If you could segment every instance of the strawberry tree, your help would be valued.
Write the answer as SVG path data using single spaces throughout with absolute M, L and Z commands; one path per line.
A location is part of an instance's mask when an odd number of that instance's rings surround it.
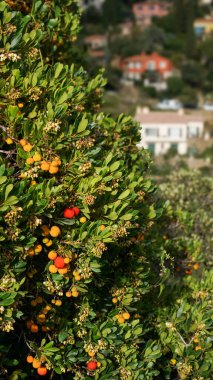
M 78 16 L 74 13 L 75 2 L 70 0 L 16 2 L 0 1 L 1 42 L 0 53 L 0 79 L 1 113 L 0 122 L 1 144 L 0 180 L 1 264 L 0 326 L 1 330 L 1 372 L 4 377 L 12 380 L 44 376 L 48 378 L 99 379 L 151 379 L 159 374 L 155 367 L 155 360 L 161 356 L 160 344 L 150 337 L 150 327 L 148 322 L 143 322 L 143 299 L 152 289 L 154 297 L 161 282 L 168 272 L 164 264 L 165 253 L 163 235 L 158 231 L 164 226 L 161 217 L 164 206 L 157 205 L 152 195 L 155 188 L 146 176 L 149 158 L 146 152 L 139 152 L 136 145 L 139 138 L 138 127 L 129 116 L 121 115 L 116 121 L 99 112 L 101 89 L 105 82 L 101 74 L 91 80 L 84 69 L 53 62 L 54 51 L 44 61 L 45 47 L 49 52 L 54 32 L 58 41 L 64 27 L 71 39 L 75 36 L 78 26 Z

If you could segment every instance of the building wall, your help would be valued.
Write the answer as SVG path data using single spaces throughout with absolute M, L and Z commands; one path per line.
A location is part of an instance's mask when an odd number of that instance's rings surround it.
M 136 20 L 142 20 L 147 18 L 149 19 L 155 16 L 156 17 L 162 17 L 167 15 L 168 13 L 168 3 L 162 2 L 154 2 L 152 3 L 148 2 L 144 3 L 138 2 L 133 5 L 132 10 L 135 16 Z

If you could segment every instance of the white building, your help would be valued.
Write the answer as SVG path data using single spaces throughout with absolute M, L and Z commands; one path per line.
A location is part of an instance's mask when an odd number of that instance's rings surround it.
M 78 3 L 79 1 L 81 7 L 86 8 L 91 7 L 89 6 L 93 6 L 97 8 L 98 9 L 100 9 L 102 7 L 103 3 L 106 0 L 78 0 Z
M 153 112 L 146 108 L 142 108 L 138 107 L 136 113 L 135 119 L 141 124 L 141 141 L 137 146 L 147 148 L 155 155 L 165 154 L 170 148 L 174 148 L 178 154 L 183 155 L 187 153 L 188 149 L 188 143 L 190 138 L 198 137 L 202 137 L 204 128 L 204 122 L 202 116 L 190 115 L 184 114 L 183 110 L 176 112 Z

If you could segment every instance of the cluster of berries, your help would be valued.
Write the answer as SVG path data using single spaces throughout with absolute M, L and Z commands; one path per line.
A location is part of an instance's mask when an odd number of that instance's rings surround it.
M 38 375 L 43 376 L 45 376 L 47 373 L 47 368 L 43 365 L 42 364 L 40 360 L 30 355 L 28 355 L 26 359 L 27 363 L 32 364 L 33 369 L 34 368 L 38 370 L 37 371 Z M 44 357 L 42 361 L 45 361 L 45 359 Z
M 118 314 L 115 316 L 119 323 L 121 324 L 125 323 L 125 321 L 130 319 L 131 316 L 130 315 L 128 312 L 126 312 Z
M 63 275 L 67 273 L 69 268 L 70 259 L 67 257 L 63 258 L 63 257 L 57 255 L 56 251 L 50 251 L 47 257 L 55 263 L 49 266 L 49 272 L 53 274 L 58 272 L 59 274 Z
M 67 207 L 64 211 L 63 216 L 64 214 L 64 218 L 71 219 L 78 215 L 79 215 L 80 211 L 81 210 L 77 207 Z

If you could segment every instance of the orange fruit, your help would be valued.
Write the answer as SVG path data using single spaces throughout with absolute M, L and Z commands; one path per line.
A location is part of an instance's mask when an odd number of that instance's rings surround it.
M 106 227 L 104 226 L 106 225 L 101 225 L 100 227 L 100 231 L 104 231 Z
M 39 153 L 35 153 L 33 157 L 34 161 L 37 162 L 41 161 L 42 158 L 40 154 Z
M 32 324 L 30 329 L 32 333 L 37 333 L 39 331 L 39 327 L 35 324 Z
M 35 368 L 36 369 L 40 367 L 41 365 L 40 361 L 37 359 L 35 357 L 32 363 L 33 368 Z
M 39 367 L 37 370 L 38 375 L 43 376 L 45 376 L 47 373 L 47 368 L 45 367 Z
M 58 270 L 55 265 L 50 265 L 49 268 L 49 272 L 54 274 L 55 273 L 59 272 L 58 271 Z
M 76 275 L 75 278 L 76 281 L 80 281 L 81 280 L 81 276 L 80 275 Z
M 18 107 L 21 108 L 25 107 L 24 106 L 24 104 L 22 103 L 18 103 Z
M 26 163 L 30 165 L 34 163 L 34 159 L 32 157 L 28 157 L 30 158 L 27 158 Z
M 37 316 L 37 320 L 40 322 L 44 322 L 46 318 L 45 314 L 42 313 Z
M 55 226 L 52 226 L 50 230 L 50 235 L 53 237 L 58 237 L 59 236 L 61 232 L 59 227 Z
M 200 342 L 199 341 L 199 338 L 197 337 L 195 337 L 193 341 L 196 343 Z
M 130 319 L 130 314 L 128 312 L 124 312 L 122 315 L 122 317 L 126 320 Z
M 28 251 L 28 255 L 30 256 L 34 256 L 35 252 L 33 248 L 30 248 Z
M 31 182 L 32 187 L 33 186 L 37 184 L 38 183 L 34 180 L 32 181 Z
M 27 328 L 30 329 L 32 325 L 34 322 L 32 320 L 28 320 L 26 323 Z
M 27 363 L 32 363 L 34 359 L 31 355 L 28 355 L 26 359 Z
M 52 240 L 49 240 L 46 244 L 47 247 L 50 247 L 52 244 L 53 243 Z
M 31 306 L 35 307 L 36 305 L 37 307 L 37 303 L 36 300 L 32 300 L 31 302 Z
M 62 301 L 60 300 L 56 300 L 55 303 L 56 306 L 61 306 L 62 305 Z
M 24 151 L 29 152 L 32 150 L 33 146 L 31 144 L 27 143 L 27 144 L 23 146 Z
M 95 353 L 93 352 L 88 352 L 88 354 L 90 357 L 94 357 L 95 355 Z
M 54 259 L 58 256 L 57 255 L 56 251 L 53 251 L 53 250 L 49 252 L 48 257 L 50 260 L 56 260 Z
M 58 160 L 54 160 L 51 162 L 51 166 L 57 166 L 55 167 L 59 166 L 59 161 Z
M 200 346 L 196 346 L 195 349 L 195 351 L 201 350 L 203 348 Z
M 50 164 L 46 161 L 42 161 L 41 165 L 40 166 L 41 170 L 48 171 L 49 171 L 50 167 Z
M 22 139 L 20 140 L 19 141 L 20 145 L 23 146 L 27 145 L 27 140 L 26 139 Z
M 42 245 L 39 244 L 35 246 L 35 253 L 40 253 L 42 250 Z
M 36 299 L 37 303 L 40 304 L 43 302 L 43 297 L 39 296 L 37 296 Z
M 194 271 L 195 270 L 199 270 L 200 268 L 200 264 L 199 263 L 195 263 L 193 266 Z
M 125 322 L 125 319 L 121 316 L 119 316 L 118 321 L 121 325 L 122 324 Z
M 51 164 L 49 169 L 49 173 L 52 174 L 56 174 L 59 170 L 58 166 L 54 166 Z
M 64 267 L 66 268 L 60 268 L 58 269 L 58 273 L 62 275 L 66 274 L 68 272 L 68 268 Z
M 48 238 L 44 238 L 43 240 L 42 238 L 42 242 L 45 244 L 46 244 L 50 241 L 49 240 Z
M 65 259 L 64 257 L 64 263 L 66 264 L 70 263 L 70 258 L 66 257 Z
M 77 297 L 79 296 L 79 293 L 76 291 L 72 291 L 72 296 L 76 298 Z
M 69 291 L 67 291 L 65 295 L 67 295 L 65 296 L 69 298 L 72 297 L 72 293 Z
M 118 300 L 115 296 L 112 300 L 112 304 L 113 302 L 114 304 L 118 302 Z

